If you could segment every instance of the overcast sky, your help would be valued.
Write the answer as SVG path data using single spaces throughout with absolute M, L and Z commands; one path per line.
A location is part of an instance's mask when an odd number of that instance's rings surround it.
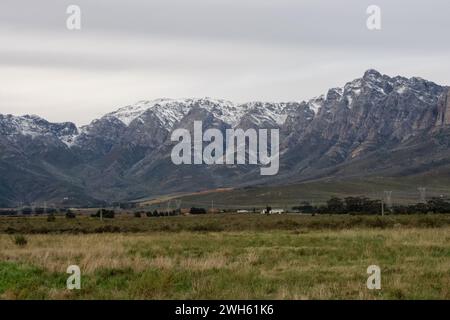
M 366 69 L 374 68 L 387 75 L 419 76 L 441 84 L 450 85 L 450 42 L 448 38 L 450 27 L 450 1 L 446 0 L 296 0 L 121 0 L 1 0 L 0 5 L 0 113 L 25 114 L 37 114 L 51 121 L 75 121 L 79 126 L 120 107 L 142 100 L 161 98 L 214 97 L 239 102 L 258 100 L 273 101 L 298 101 L 322 94 L 330 87 L 342 86 L 346 82 L 361 76 Z M 372 4 L 378 5 L 382 11 L 382 30 L 370 32 L 366 26 L 366 8 Z M 71 3 L 81 7 L 81 30 L 70 31 L 66 28 L 67 8 Z

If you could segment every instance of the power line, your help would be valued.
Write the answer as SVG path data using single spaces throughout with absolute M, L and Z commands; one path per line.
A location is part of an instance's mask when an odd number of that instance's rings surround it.
M 419 202 L 422 203 L 426 203 L 426 188 L 424 187 L 420 187 L 418 188 L 420 195 Z

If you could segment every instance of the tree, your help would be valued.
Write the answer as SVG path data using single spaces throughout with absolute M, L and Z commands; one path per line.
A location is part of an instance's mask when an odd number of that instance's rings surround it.
M 34 213 L 37 214 L 44 214 L 45 212 L 44 208 L 40 207 L 36 207 L 34 210 Z
M 362 212 L 364 208 L 364 199 L 359 197 L 347 197 L 344 199 L 345 203 L 345 207 L 347 212 L 358 213 Z
M 22 209 L 22 214 L 27 215 L 32 214 L 33 211 L 32 208 L 26 207 Z
M 65 217 L 69 219 L 71 219 L 76 218 L 76 214 L 72 211 L 69 208 L 66 212 Z
M 330 213 L 334 213 L 341 214 L 345 212 L 344 201 L 343 203 L 342 199 L 335 197 L 334 197 L 327 201 L 327 208 L 329 212 Z
M 315 211 L 314 207 L 308 202 L 306 201 L 302 201 L 299 206 L 296 206 L 292 208 L 295 212 L 296 211 L 303 213 L 314 213 Z
M 190 210 L 190 214 L 205 214 L 207 213 L 205 209 L 204 208 L 200 208 L 192 207 Z
M 115 213 L 114 210 L 101 209 L 97 211 L 96 214 L 92 214 L 91 217 L 98 217 L 102 216 L 104 218 L 111 218 L 111 219 L 115 217 Z
M 6 210 L 1 210 L 0 213 L 0 215 L 17 215 L 17 210 L 13 209 L 4 209 Z
M 444 198 L 440 198 L 434 197 L 432 199 L 427 202 L 430 211 L 434 213 L 450 213 L 450 203 L 446 200 Z
M 345 203 L 345 212 L 351 214 L 381 214 L 381 200 L 372 200 L 366 197 L 347 197 L 344 199 Z

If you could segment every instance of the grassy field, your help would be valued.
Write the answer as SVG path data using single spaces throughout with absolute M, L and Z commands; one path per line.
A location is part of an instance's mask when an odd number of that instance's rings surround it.
M 450 196 L 450 190 L 447 175 L 423 178 L 417 177 L 394 178 L 378 177 L 366 177 L 358 179 L 332 180 L 325 179 L 295 184 L 248 187 L 230 190 L 221 190 L 217 192 L 201 193 L 189 195 L 181 195 L 173 197 L 180 199 L 185 207 L 197 206 L 204 207 L 209 207 L 213 201 L 216 208 L 229 208 L 231 203 L 235 209 L 243 208 L 264 207 L 269 204 L 273 207 L 288 208 L 299 205 L 300 201 L 308 201 L 316 205 L 324 203 L 332 197 L 365 196 L 375 199 L 381 199 L 385 190 L 392 190 L 392 200 L 394 204 L 413 204 L 419 201 L 419 193 L 417 187 L 427 186 L 427 197 Z M 161 197 L 160 202 L 164 209 L 167 199 Z
M 450 214 L 422 215 L 399 215 L 379 216 L 321 215 L 312 216 L 295 214 L 283 215 L 239 214 L 220 214 L 198 215 L 166 217 L 150 217 L 134 218 L 132 214 L 121 214 L 113 219 L 105 219 L 101 221 L 97 218 L 91 218 L 85 215 L 80 215 L 75 219 L 67 219 L 63 216 L 56 216 L 56 221 L 48 222 L 46 216 L 34 216 L 0 217 L 0 233 L 13 234 L 37 234 L 60 233 L 79 234 L 102 233 L 137 233 L 160 232 L 217 232 L 291 230 L 295 231 L 316 230 L 322 230 L 326 229 L 335 230 L 362 228 L 377 229 L 394 228 L 425 228 L 450 226 Z
M 83 216 L 72 220 L 59 217 L 53 222 L 47 222 L 44 217 L 0 218 L 0 298 L 11 299 L 223 299 L 450 299 L 450 215 L 368 217 L 336 216 L 287 216 L 227 215 L 219 216 L 136 218 L 125 216 L 104 222 Z M 67 277 L 66 268 L 73 264 L 81 266 L 82 290 L 69 291 L 65 287 Z M 382 289 L 373 291 L 366 288 L 367 267 L 374 264 L 381 267 Z M 15 244 L 15 236 L 20 232 L 28 242 L 24 245 Z

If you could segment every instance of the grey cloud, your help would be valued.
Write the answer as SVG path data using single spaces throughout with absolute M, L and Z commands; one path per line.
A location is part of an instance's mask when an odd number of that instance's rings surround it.
M 450 3 L 445 0 L 424 1 L 420 0 L 379 0 L 374 2 L 365 0 L 318 0 L 314 1 L 258 0 L 155 0 L 149 1 L 129 0 L 125 2 L 118 0 L 79 0 L 74 3 L 82 7 L 83 25 L 86 30 L 116 33 L 166 36 L 232 40 L 239 39 L 269 43 L 287 43 L 291 45 L 331 45 L 418 48 L 425 44 L 432 44 L 438 48 L 448 48 L 448 42 L 442 41 L 439 31 L 450 30 L 450 21 L 447 16 L 450 8 Z M 47 28 L 57 31 L 65 27 L 65 8 L 74 2 L 65 0 L 61 1 L 42 0 L 34 2 L 21 0 L 4 0 L 0 5 L 0 22 L 18 27 Z M 373 2 L 382 8 L 384 29 L 378 33 L 369 33 L 365 27 L 365 9 Z
M 166 97 L 210 96 L 242 102 L 249 100 L 302 100 L 322 93 L 328 88 L 362 75 L 365 69 L 374 68 L 391 75 L 420 76 L 442 84 L 450 84 L 450 42 L 445 40 L 450 26 L 450 21 L 447 17 L 450 7 L 448 0 L 421 1 L 417 0 L 219 0 L 154 0 L 150 1 L 130 0 L 58 0 L 1 0 L 0 5 L 0 83 L 0 113 L 35 113 L 53 120 L 74 120 L 82 124 L 116 107 L 139 100 Z M 382 31 L 371 32 L 366 29 L 366 9 L 369 4 L 378 4 L 382 9 Z M 70 32 L 66 28 L 66 9 L 69 4 L 78 4 L 82 10 L 82 30 Z

